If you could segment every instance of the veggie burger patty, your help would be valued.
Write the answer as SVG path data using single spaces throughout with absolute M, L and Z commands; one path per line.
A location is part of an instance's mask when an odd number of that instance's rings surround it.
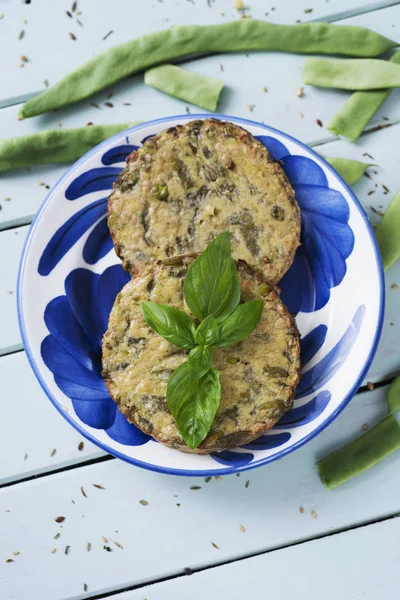
M 246 444 L 267 431 L 291 408 L 300 370 L 299 347 L 299 336 L 295 323 L 272 286 L 260 281 L 254 270 L 243 260 L 237 261 L 242 301 L 262 298 L 265 304 L 260 322 L 252 334 L 243 341 L 230 347 L 215 349 L 214 366 L 219 370 L 222 392 L 221 402 L 209 434 L 197 449 L 191 451 L 182 439 L 167 405 L 166 396 L 167 382 L 172 372 L 188 358 L 186 352 L 165 340 L 147 325 L 142 315 L 141 302 L 147 300 L 176 307 L 191 314 L 183 298 L 183 283 L 188 267 L 197 255 L 188 255 L 158 261 L 129 282 L 118 295 L 110 315 L 109 327 L 103 338 L 103 373 L 109 392 L 123 414 L 143 431 L 166 445 L 183 451 L 203 454 Z
M 202 251 L 210 240 L 224 230 L 231 234 L 232 254 L 234 259 L 244 259 L 269 281 L 278 282 L 291 265 L 300 237 L 300 216 L 293 190 L 280 165 L 272 159 L 267 149 L 247 131 L 233 124 L 213 119 L 206 119 L 172 127 L 149 139 L 127 158 L 127 165 L 118 178 L 109 199 L 109 227 L 116 251 L 126 267 L 134 276 L 156 260 L 170 256 Z

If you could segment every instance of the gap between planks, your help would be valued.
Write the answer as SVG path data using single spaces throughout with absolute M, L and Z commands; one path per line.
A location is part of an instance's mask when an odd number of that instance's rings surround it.
M 223 566 L 264 555 L 289 548 L 303 545 L 312 542 L 344 533 L 384 522 L 399 517 L 399 513 L 394 513 L 380 518 L 372 519 L 356 525 L 336 529 L 333 531 L 319 534 L 303 540 L 274 547 L 268 550 L 251 553 L 247 553 L 237 558 L 233 558 L 225 561 L 216 562 L 203 567 L 191 569 L 192 574 L 198 573 Z M 92 595 L 84 595 L 89 600 L 102 600 L 128 592 L 140 589 L 146 589 L 146 587 L 187 576 L 191 576 L 184 573 L 180 572 L 175 574 L 161 578 L 155 579 L 144 583 L 112 590 L 103 593 Z
M 323 22 L 332 23 L 355 17 L 372 12 L 377 11 L 400 4 L 400 0 L 382 0 L 367 5 L 327 15 L 326 16 L 308 20 L 304 23 Z M 37 96 L 45 90 L 45 88 L 34 92 L 31 92 L 14 97 L 0 99 L 0 110 L 20 103 L 23 103 Z M 198 57 L 211 56 L 217 54 L 203 54 L 184 57 L 172 62 L 183 62 L 194 59 Z

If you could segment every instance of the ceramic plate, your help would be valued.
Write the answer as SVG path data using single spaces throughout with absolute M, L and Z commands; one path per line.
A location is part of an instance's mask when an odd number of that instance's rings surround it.
M 259 123 L 233 117 L 211 115 L 240 125 L 256 136 L 281 163 L 295 191 L 302 215 L 301 243 L 291 268 L 281 283 L 282 297 L 291 312 L 297 313 L 296 321 L 301 334 L 302 375 L 293 407 L 270 432 L 247 446 L 205 456 L 190 455 L 166 448 L 128 423 L 108 394 L 101 376 L 101 341 L 115 296 L 129 279 L 114 252 L 107 226 L 107 199 L 113 183 L 124 166 L 126 156 L 150 136 L 177 124 L 210 115 L 186 115 L 161 119 L 136 126 L 100 144 L 76 163 L 50 192 L 30 229 L 21 260 L 18 291 L 19 320 L 26 351 L 33 369 L 48 397 L 64 418 L 85 436 L 104 450 L 133 464 L 157 471 L 186 475 L 214 475 L 246 470 L 282 457 L 310 440 L 333 420 L 356 392 L 373 358 L 381 331 L 384 303 L 383 273 L 374 236 L 363 209 L 355 196 L 340 177 L 320 156 L 290 136 Z

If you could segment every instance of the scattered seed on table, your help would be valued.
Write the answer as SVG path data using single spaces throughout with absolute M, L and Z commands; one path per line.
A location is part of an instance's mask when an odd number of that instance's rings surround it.
M 300 98 L 304 96 L 304 92 L 303 87 L 302 87 L 298 88 L 298 89 L 296 93 L 297 97 L 299 97 Z
M 101 108 L 97 103 L 93 102 L 92 101 L 91 106 L 92 106 L 96 108 L 101 109 Z
M 131 103 L 127 102 L 124 102 L 123 105 L 126 106 L 131 106 Z
M 118 542 L 114 540 L 111 540 L 118 548 L 123 549 L 123 545 Z
M 55 447 L 51 452 L 50 455 L 50 457 L 52 457 L 56 454 L 57 450 Z
M 82 22 L 78 19 L 76 19 L 76 21 L 82 28 L 83 26 Z
M 313 8 L 307 8 L 306 10 L 305 8 L 303 12 L 306 14 L 312 13 L 313 12 Z
M 88 591 L 88 587 L 86 583 L 85 582 L 83 588 L 84 592 L 87 592 Z
M 48 88 L 49 86 L 49 81 L 46 79 L 45 78 L 44 83 L 45 87 Z
M 371 382 L 367 382 L 367 386 L 368 390 L 373 391 L 374 389 L 374 384 Z
M 386 193 L 389 193 L 390 191 L 388 187 L 383 184 L 381 184 L 383 189 L 384 189 Z
M 28 457 L 28 456 L 27 452 L 24 456 L 24 461 L 26 461 Z M 5 198 L 4 200 L 9 200 L 9 198 Z
M 264 87 L 263 90 L 266 94 L 268 92 L 268 88 L 266 87 Z
M 312 509 L 311 514 L 314 519 L 316 519 L 318 515 L 317 514 L 315 510 L 313 510 Z
M 323 124 L 321 120 L 320 119 L 316 119 L 316 122 L 318 126 L 323 127 Z
M 82 14 L 82 11 L 76 11 L 75 15 L 76 13 L 76 16 L 78 16 Z
M 370 207 L 373 212 L 379 216 L 381 216 L 382 217 L 384 213 L 380 210 L 376 209 L 376 208 L 372 206 Z
M 250 112 L 254 112 L 253 111 L 256 105 L 248 105 L 248 109 Z
M 102 39 L 104 42 L 113 32 L 113 30 L 110 30 Z
M 367 425 L 366 423 L 362 425 L 362 431 L 366 431 L 368 428 L 368 423 Z
M 182 505 L 179 503 L 177 503 L 176 506 L 179 507 Z
M 143 506 L 146 506 L 150 503 L 146 500 L 143 499 L 138 502 Z
M 49 551 L 54 554 L 55 553 L 57 549 L 55 548 L 53 548 Z
M 105 487 L 99 484 L 92 484 L 95 488 L 105 490 Z
M 236 473 L 236 477 L 240 477 L 240 473 Z
M 305 510 L 302 506 L 299 508 L 299 511 L 302 515 L 305 511 Z
M 71 503 L 75 504 L 75 502 L 72 498 L 71 501 Z
M 247 480 L 245 486 L 245 488 L 249 488 L 250 484 L 250 480 Z
M 191 486 L 190 489 L 193 490 L 200 490 L 201 488 L 201 486 Z
M 193 570 L 187 567 L 184 568 L 184 573 L 189 576 L 193 574 Z
M 77 1 L 74 1 L 72 5 L 72 7 L 71 11 L 74 12 L 76 11 L 77 7 Z
M 82 451 L 84 447 L 84 443 L 82 440 L 78 445 L 78 450 L 81 451 Z
M 88 126 L 93 126 L 93 122 L 89 122 L 85 125 Z
M 375 194 L 375 190 L 370 190 L 367 195 L 369 196 L 373 194 L 374 192 Z
M 102 536 L 102 539 L 105 544 L 109 543 L 108 542 L 108 539 L 106 537 Z
M 299 113 L 300 118 L 304 118 L 304 115 L 300 110 Z
M 366 156 L 373 160 L 375 160 L 373 156 L 366 152 L 362 154 L 364 155 L 362 156 Z M 377 173 L 376 171 L 375 173 Z
M 65 521 L 65 517 L 63 516 L 57 516 L 59 517 L 55 518 L 55 520 L 57 523 L 61 523 Z
M 370 179 L 372 179 L 370 174 L 369 173 L 365 171 L 363 174 L 364 176 Z
M 224 72 L 224 68 L 222 64 L 220 62 L 220 66 L 219 64 L 221 72 Z
M 215 480 L 222 480 L 222 477 L 218 475 L 216 477 L 215 475 Z
M 58 539 L 61 535 L 59 532 L 54 536 L 54 539 Z
M 73 18 L 71 13 L 67 10 L 66 9 L 66 13 L 68 17 Z
M 4 15 L 2 14 L 0 14 L 0 20 L 4 18 Z
M 211 543 L 214 548 L 219 549 L 218 545 L 211 541 L 210 543 Z
M 239 528 L 241 532 L 245 532 L 246 531 L 244 526 L 242 525 L 240 525 Z
M 106 545 L 104 545 L 103 548 L 105 550 L 108 552 L 112 552 L 112 551 L 111 547 L 110 547 Z
M 75 41 L 77 38 L 74 34 L 70 32 L 69 35 L 71 39 L 71 40 Z
M 69 554 L 70 546 L 68 545 L 65 547 L 64 554 L 67 555 Z
M 21 61 L 26 63 L 30 61 L 29 60 L 27 56 L 23 55 L 21 55 L 20 58 Z
M 11 511 L 8 509 L 4 509 L 6 513 L 10 513 Z
M 18 66 L 20 67 L 18 68 L 23 68 L 25 65 L 24 61 L 23 63 L 22 61 Z
M 212 477 L 210 476 L 209 476 L 205 478 L 205 481 L 207 484 L 210 480 L 211 482 Z
M 112 107 L 114 106 L 113 103 L 112 103 L 108 101 L 103 103 L 105 104 L 104 105 L 111 108 Z
M 87 544 L 87 551 L 88 553 L 91 549 L 91 544 L 89 541 Z
M 8 563 L 14 562 L 14 560 L 10 558 L 8 560 L 7 558 L 5 562 Z
M 110 92 L 109 92 L 107 96 L 107 100 L 108 100 L 113 96 L 114 92 L 112 91 Z
M 187 114 L 190 114 L 190 110 L 188 106 L 186 106 L 185 109 Z
M 21 40 L 24 36 L 25 32 L 24 30 L 21 30 L 19 34 L 19 38 L 17 39 Z
M 396 290 L 398 289 L 398 285 L 394 283 L 395 284 L 392 284 L 391 288 L 392 290 Z

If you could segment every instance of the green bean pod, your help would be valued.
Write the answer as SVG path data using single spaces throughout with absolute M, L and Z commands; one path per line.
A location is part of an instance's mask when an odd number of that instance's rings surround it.
M 126 123 L 124 124 L 89 126 L 73 129 L 65 129 L 47 130 L 24 136 L 0 140 L 0 172 L 16 168 L 27 167 L 40 164 L 48 164 L 75 161 L 96 145 L 117 133 L 135 125 L 135 123 Z
M 375 59 L 330 59 L 310 58 L 305 61 L 303 72 L 303 80 L 305 84 L 309 84 L 320 87 L 333 88 L 352 90 L 369 90 L 387 88 L 400 87 L 400 65 L 387 61 Z
M 384 215 L 376 228 L 375 233 L 377 239 L 381 254 L 384 270 L 388 270 L 400 257 L 400 192 L 398 192 L 389 205 L 384 214 Z
M 348 56 L 377 56 L 395 47 L 397 43 L 366 28 L 320 23 L 310 23 L 294 25 L 280 25 L 252 19 L 242 19 L 225 24 L 208 26 L 189 25 L 177 27 L 143 36 L 112 48 L 98 55 L 48 89 L 24 104 L 20 113 L 20 118 L 30 117 L 74 103 L 89 97 L 101 90 L 132 74 L 147 70 L 151 67 L 187 56 L 202 53 L 227 52 L 261 50 L 279 51 L 297 53 L 340 54 Z
M 192 103 L 210 111 L 215 111 L 216 109 L 219 97 L 224 84 L 221 80 L 205 76 L 170 64 L 166 64 L 146 71 L 145 76 L 145 84 L 150 86 L 184 101 Z
M 324 157 L 326 161 L 330 164 L 349 185 L 352 185 L 358 181 L 362 176 L 366 169 L 370 166 L 374 166 L 373 163 L 369 163 L 361 162 L 356 160 L 343 158 L 339 157 Z
M 354 441 L 324 458 L 318 462 L 318 468 L 320 477 L 323 484 L 330 489 L 333 489 L 349 480 L 353 477 L 369 469 L 389 455 L 400 448 L 400 426 L 394 417 L 390 415 L 369 431 Z
M 387 89 L 354 92 L 351 96 L 329 123 L 327 129 L 336 134 L 345 136 L 353 142 L 357 140 L 371 119 L 392 92 L 392 88 Z M 400 65 L 400 51 L 398 51 L 391 57 L 390 62 Z

